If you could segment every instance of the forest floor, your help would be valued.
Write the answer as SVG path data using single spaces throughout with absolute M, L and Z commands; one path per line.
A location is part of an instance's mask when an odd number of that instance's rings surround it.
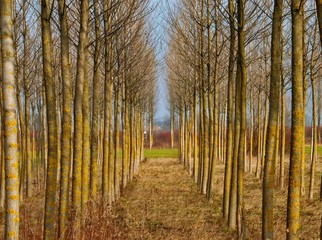
M 205 196 L 199 193 L 197 187 L 189 175 L 183 168 L 177 159 L 159 159 L 148 159 L 141 167 L 139 174 L 134 182 L 133 181 L 117 205 L 117 211 L 122 213 L 127 225 L 126 239 L 180 239 L 184 240 L 191 239 L 233 239 L 233 233 L 229 233 L 222 219 L 220 208 L 221 201 L 219 196 L 215 198 L 213 203 L 209 203 Z
M 223 163 L 219 163 L 216 170 L 216 191 L 211 202 L 208 201 L 204 195 L 200 194 L 196 185 L 193 180 L 177 159 L 148 159 L 141 167 L 139 174 L 126 190 L 124 195 L 120 200 L 116 209 L 116 213 L 121 215 L 124 223 L 126 223 L 127 232 L 123 235 L 125 239 L 177 239 L 206 240 L 210 239 L 221 240 L 235 239 L 234 234 L 227 229 L 225 221 L 223 220 L 221 211 L 224 168 Z M 245 174 L 245 207 L 246 239 L 261 239 L 261 210 L 262 200 L 261 181 L 253 176 L 255 174 Z M 302 198 L 301 205 L 301 239 L 310 240 L 319 239 L 320 217 L 320 205 L 317 194 L 314 201 L 307 200 L 307 196 Z M 287 190 L 275 190 L 275 239 L 286 239 L 286 214 L 287 194 Z M 319 178 L 317 176 L 315 194 L 318 193 Z M 285 183 L 288 184 L 288 178 Z
M 85 220 L 86 226 L 80 239 L 106 239 L 147 240 L 151 239 L 178 240 L 212 240 L 224 240 L 235 239 L 234 233 L 228 230 L 221 213 L 224 167 L 224 163 L 218 163 L 216 170 L 215 191 L 211 202 L 207 200 L 205 196 L 200 193 L 193 179 L 180 163 L 178 158 L 150 158 L 142 163 L 138 174 L 128 186 L 119 200 L 106 214 L 97 204 L 93 203 Z M 261 238 L 261 214 L 262 204 L 261 181 L 252 174 L 245 173 L 245 207 L 246 239 L 256 240 Z M 21 222 L 20 233 L 23 239 L 41 239 L 44 198 L 43 190 L 35 194 L 32 198 L 26 199 L 21 208 Z M 303 197 L 301 203 L 301 239 L 310 240 L 319 239 L 320 217 L 320 203 L 318 199 L 321 165 L 316 174 L 315 201 L 309 201 L 307 195 Z M 275 239 L 286 239 L 286 216 L 287 190 L 275 190 Z M 3 235 L 3 212 L 0 210 L 0 240 Z M 286 177 L 286 187 L 289 182 Z

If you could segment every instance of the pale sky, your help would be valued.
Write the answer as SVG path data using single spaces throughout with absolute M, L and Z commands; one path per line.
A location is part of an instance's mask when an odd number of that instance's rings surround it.
M 164 62 L 166 51 L 167 53 L 167 20 L 168 4 L 173 4 L 178 0 L 151 0 L 151 4 L 156 8 L 154 12 L 150 15 L 151 22 L 153 29 L 153 35 L 154 39 L 158 42 L 155 49 L 158 62 L 157 83 L 157 93 L 155 99 L 155 107 L 156 109 L 155 114 L 155 119 L 165 118 L 169 115 L 168 108 L 168 100 L 166 83 L 167 79 L 167 69 Z

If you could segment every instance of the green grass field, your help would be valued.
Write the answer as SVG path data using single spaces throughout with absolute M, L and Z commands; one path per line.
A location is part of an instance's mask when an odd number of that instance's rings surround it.
M 147 158 L 178 158 L 179 156 L 179 150 L 177 149 L 171 149 L 165 148 L 163 149 L 144 149 L 144 157 Z M 120 148 L 118 151 L 118 158 L 121 159 L 122 157 L 122 151 Z
M 144 156 L 147 158 L 178 158 L 179 156 L 179 150 L 177 149 L 171 149 L 165 148 L 163 149 L 144 149 Z M 309 155 L 311 146 L 310 145 L 306 145 L 305 147 L 305 151 L 306 155 Z M 322 145 L 318 145 L 318 155 L 321 156 L 322 156 Z M 118 154 L 119 158 L 123 157 L 122 156 L 122 151 L 120 150 L 119 149 Z
M 178 149 L 145 149 L 144 152 L 144 156 L 147 158 L 177 158 L 179 157 L 179 153 Z
M 318 145 L 317 150 L 318 156 L 322 156 L 322 145 Z M 305 148 L 305 152 L 306 154 L 310 154 L 311 149 L 311 145 L 306 145 Z

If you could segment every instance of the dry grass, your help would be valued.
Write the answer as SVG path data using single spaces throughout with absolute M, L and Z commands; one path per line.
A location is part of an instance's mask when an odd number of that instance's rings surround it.
M 321 222 L 320 217 L 321 210 L 318 195 L 319 191 L 321 166 L 320 165 L 316 172 L 315 191 L 315 198 L 313 202 L 308 199 L 309 173 L 309 161 L 307 158 L 306 173 L 306 196 L 302 197 L 301 202 L 301 220 L 300 239 L 311 240 L 315 240 L 319 239 L 320 227 Z M 262 188 L 261 181 L 255 178 L 253 174 L 245 174 L 245 199 L 247 234 L 247 239 L 261 239 L 261 222 L 262 200 Z M 286 239 L 286 226 L 287 204 L 287 188 L 280 190 L 277 186 L 274 193 L 274 205 L 275 239 Z M 285 174 L 286 179 L 285 182 L 286 187 L 288 184 L 288 171 L 289 159 L 286 159 Z M 278 171 L 277 167 L 275 171 Z
M 178 162 L 176 159 L 150 159 L 142 166 L 139 177 L 125 193 L 119 203 L 119 207 L 123 212 L 125 220 L 129 229 L 127 239 L 219 239 L 233 239 L 233 234 L 228 232 L 221 218 L 220 205 L 220 197 L 216 198 L 213 203 L 209 203 L 204 196 L 198 193 L 198 189 L 191 179 L 189 175 Z
M 199 192 L 195 184 L 189 175 L 179 163 L 177 159 L 150 159 L 141 165 L 139 175 L 129 184 L 122 197 L 112 209 L 104 208 L 95 202 L 91 202 L 85 215 L 83 227 L 79 229 L 70 225 L 64 239 L 75 239 L 79 240 L 86 239 L 117 239 L 121 240 L 142 239 L 178 239 L 205 240 L 212 239 L 225 240 L 234 239 L 234 233 L 228 230 L 221 214 L 222 194 L 224 167 L 222 163 L 218 164 L 216 171 L 216 191 L 211 203 Z M 245 174 L 246 239 L 261 239 L 261 181 L 255 178 L 253 174 Z M 41 191 L 25 201 L 21 207 L 21 222 L 20 233 L 21 239 L 42 239 L 44 195 Z M 310 202 L 306 197 L 302 198 L 301 215 L 301 239 L 319 239 L 320 215 L 320 204 L 317 196 L 320 179 L 316 177 L 315 200 Z M 276 190 L 275 195 L 275 239 L 285 239 L 287 191 Z M 3 212 L 0 211 L 0 240 L 3 235 Z M 321 169 L 320 165 L 316 175 Z

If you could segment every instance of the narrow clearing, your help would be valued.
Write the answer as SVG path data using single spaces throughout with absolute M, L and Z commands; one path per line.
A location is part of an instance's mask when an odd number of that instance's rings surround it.
M 140 165 L 139 173 L 127 187 L 122 196 L 105 215 L 98 202 L 90 206 L 82 239 L 86 239 L 143 240 L 155 239 L 166 240 L 227 240 L 234 239 L 234 232 L 228 231 L 226 223 L 222 218 L 221 210 L 224 168 L 224 164 L 220 162 L 216 166 L 215 189 L 213 199 L 211 203 L 201 194 L 193 180 L 177 159 L 166 159 L 149 159 Z M 262 203 L 261 180 L 254 177 L 254 173 L 246 173 L 245 178 L 245 206 L 246 240 L 261 240 L 261 219 Z M 42 239 L 42 221 L 44 201 L 43 192 L 39 192 L 24 202 L 20 209 L 21 219 L 21 225 L 20 229 L 21 239 Z M 319 239 L 320 217 L 320 204 L 318 196 L 319 190 L 319 181 L 316 181 L 315 200 L 310 202 L 306 195 L 301 202 L 301 220 L 300 239 L 311 240 Z M 274 193 L 275 231 L 275 239 L 286 239 L 286 211 L 287 189 L 281 190 L 277 188 Z M 4 230 L 3 211 L 0 211 L 0 239 Z M 307 173 L 307 184 L 309 178 Z
M 227 226 L 222 217 L 221 211 L 224 168 L 223 163 L 218 163 L 216 168 L 215 187 L 213 202 L 209 202 L 204 195 L 200 194 L 196 185 L 193 180 L 177 159 L 166 159 L 149 159 L 140 166 L 139 175 L 131 182 L 113 210 L 112 219 L 115 234 L 111 239 L 158 239 L 167 240 L 171 239 L 198 240 L 227 240 L 234 239 L 234 232 L 228 231 Z M 246 239 L 256 240 L 261 238 L 261 206 L 262 202 L 261 181 L 248 172 L 245 176 L 245 205 Z M 307 196 L 302 198 L 301 205 L 301 223 L 300 238 L 308 240 L 319 239 L 320 215 L 320 204 L 317 196 L 314 201 L 308 201 Z M 274 203 L 275 221 L 275 239 L 286 239 L 286 209 L 287 189 L 281 190 L 276 189 Z M 318 193 L 318 184 L 316 184 L 316 193 Z
M 177 159 L 150 159 L 141 165 L 139 176 L 136 179 L 128 188 L 117 206 L 118 218 L 122 218 L 126 231 L 122 235 L 127 239 L 221 239 L 233 239 L 233 234 L 224 232 L 226 228 L 223 224 L 220 209 L 220 199 L 215 199 L 215 203 L 210 203 L 204 196 L 198 193 L 198 189 L 189 175 L 180 164 Z

